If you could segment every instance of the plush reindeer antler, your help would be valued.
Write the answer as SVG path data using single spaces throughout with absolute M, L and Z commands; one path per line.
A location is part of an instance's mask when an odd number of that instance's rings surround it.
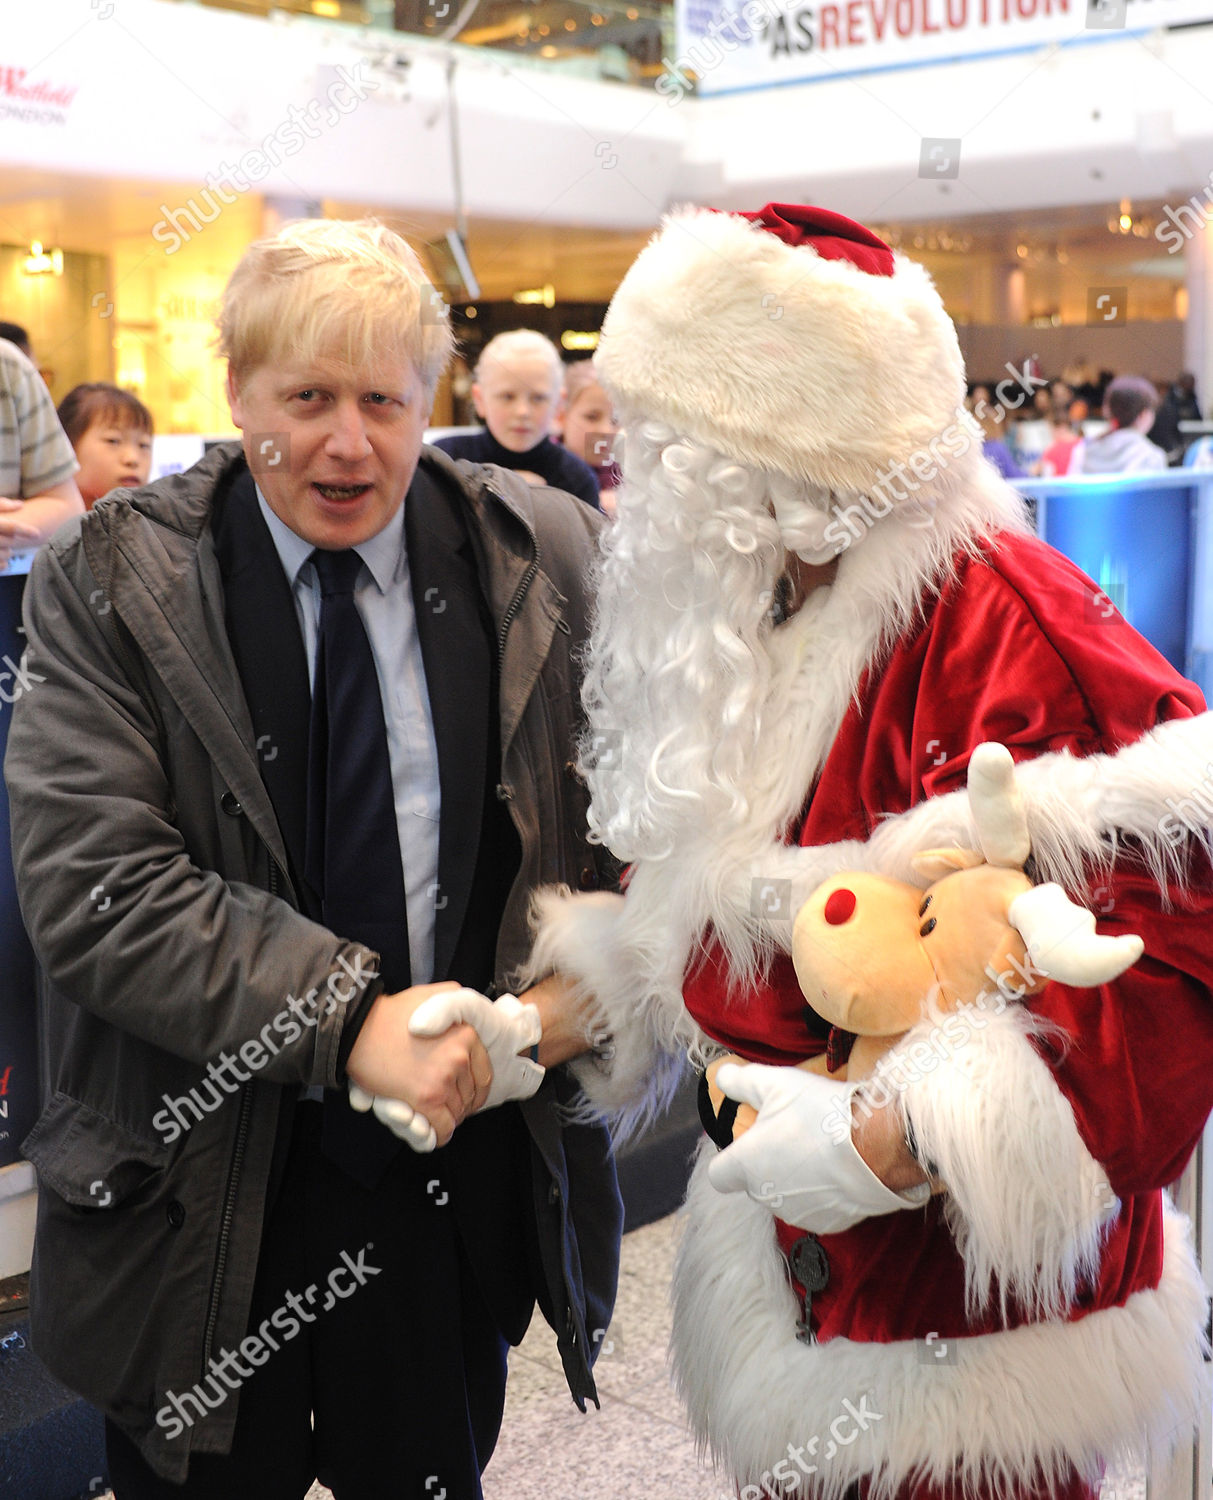
M 1093 987 L 1118 977 L 1141 957 L 1145 946 L 1140 936 L 1131 933 L 1115 937 L 1097 935 L 1094 916 L 1090 911 L 1071 902 L 1061 886 L 1050 883 L 1031 888 L 1016 898 L 1008 908 L 1008 919 L 1024 940 L 1029 962 L 1039 974 L 1079 987 Z
M 1022 869 L 1031 853 L 1026 815 L 1015 780 L 1013 758 L 1004 745 L 987 741 L 977 747 L 970 758 L 967 783 L 969 801 L 981 850 L 988 864 L 1003 868 Z
M 1096 935 L 1094 914 L 1071 901 L 1061 887 L 1051 883 L 1034 887 L 1011 901 L 1007 918 L 1024 940 L 1029 961 L 1039 974 L 1074 986 L 1090 987 L 1111 981 L 1139 959 L 1145 946 L 1137 935 L 1110 937 Z M 1022 868 L 1031 852 L 1025 811 L 1015 783 L 1013 759 L 1004 745 L 986 742 L 973 751 L 968 772 L 968 792 L 978 838 L 988 864 L 1010 868 Z

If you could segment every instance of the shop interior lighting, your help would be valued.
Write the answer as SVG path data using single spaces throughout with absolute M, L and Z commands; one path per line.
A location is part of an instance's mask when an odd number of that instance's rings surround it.
M 31 242 L 30 253 L 23 262 L 24 273 L 28 275 L 46 275 L 63 276 L 63 253 L 61 249 L 52 249 L 49 253 L 44 251 L 43 242 L 35 240 Z
M 540 288 L 524 289 L 514 293 L 512 299 L 515 304 L 526 305 L 541 305 L 549 309 L 555 306 L 555 295 L 554 286 L 549 283 Z

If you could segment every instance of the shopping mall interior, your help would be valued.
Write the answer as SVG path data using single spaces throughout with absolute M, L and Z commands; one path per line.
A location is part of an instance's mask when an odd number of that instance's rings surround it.
M 1090 576 L 1099 620 L 1114 609 L 1206 697 L 1213 681 L 1213 0 L 279 0 L 0 0 L 0 322 L 20 325 L 53 402 L 84 382 L 108 382 L 139 398 L 155 423 L 153 480 L 189 467 L 220 440 L 238 437 L 214 326 L 221 293 L 250 244 L 296 219 L 376 219 L 407 238 L 448 309 L 458 354 L 436 388 L 433 428 L 473 426 L 472 372 L 487 341 L 511 329 L 539 329 L 570 363 L 593 357 L 615 291 L 669 214 L 687 205 L 736 214 L 771 204 L 816 204 L 859 221 L 931 277 L 957 335 L 969 383 L 1066 390 L 1066 399 L 996 433 L 1038 534 Z M 601 1410 L 582 1416 L 570 1402 L 556 1342 L 540 1315 L 511 1356 L 504 1430 L 482 1488 L 488 1500 L 608 1493 L 651 1500 L 768 1500 L 786 1494 L 857 1500 L 867 1486 L 744 1485 L 730 1446 L 687 1418 L 666 1365 L 681 1206 L 702 1133 L 693 1080 L 618 1155 L 627 1228 L 615 1320 L 594 1331 Z M 98 1411 L 49 1376 L 31 1348 L 28 1299 L 39 1188 L 19 1144 L 40 1117 L 48 1072 L 45 1038 L 35 1025 L 35 968 L 6 855 L 0 858 L 0 1493 L 24 1500 L 112 1495 Z M 1082 442 L 1107 431 L 1101 400 L 1113 376 L 1143 376 L 1165 402 L 1187 372 L 1189 401 L 1156 473 L 1086 483 L 1045 462 L 1050 423 Z M 1196 1424 L 1153 1469 L 1139 1453 L 1098 1460 L 1104 1500 L 1209 1500 L 1213 1493 L 1213 1412 L 1206 1380 Z M 1204 1257 L 1200 1307 L 1213 1286 L 1213 1144 L 1207 1139 L 1174 1189 Z M 1 686 L 25 650 L 17 567 L 0 581 Z M 0 756 L 14 701 L 0 686 Z M 939 1500 L 924 1480 L 896 1500 Z M 444 1500 L 426 1480 L 406 1500 Z M 1076 1254 L 1070 1289 L 1095 1263 Z M 875 381 L 866 398 L 880 412 L 885 393 Z M 1197 835 L 1210 845 L 1208 807 Z M 1155 1035 L 1171 1036 L 1160 1006 Z

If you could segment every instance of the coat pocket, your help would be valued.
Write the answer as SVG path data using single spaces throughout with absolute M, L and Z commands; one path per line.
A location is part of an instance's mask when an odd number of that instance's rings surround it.
M 144 1136 L 116 1122 L 87 1105 L 60 1091 L 54 1094 L 22 1146 L 23 1155 L 34 1164 L 40 1183 L 77 1208 L 106 1209 L 117 1207 L 168 1165 L 171 1153 L 167 1144 Z

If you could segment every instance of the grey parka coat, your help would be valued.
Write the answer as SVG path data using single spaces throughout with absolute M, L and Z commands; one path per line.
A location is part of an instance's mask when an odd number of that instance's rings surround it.
M 43 1049 L 49 1060 L 49 1101 L 24 1146 L 41 1184 L 31 1293 L 34 1347 L 51 1371 L 127 1430 L 166 1478 L 183 1479 L 189 1450 L 226 1452 L 239 1403 L 232 1399 L 172 1444 L 154 1421 L 168 1391 L 186 1390 L 203 1376 L 213 1350 L 236 1347 L 245 1332 L 282 1091 L 310 1083 L 335 1088 L 344 1009 L 335 1005 L 298 1044 L 278 1050 L 228 1102 L 170 1143 L 152 1121 L 167 1097 L 186 1095 L 209 1062 L 239 1050 L 282 1013 L 286 999 L 374 966 L 374 955 L 306 919 L 297 908 L 239 677 L 225 634 L 222 587 L 208 526 L 212 497 L 244 461 L 237 445 L 220 445 L 188 472 L 109 499 L 61 532 L 34 560 L 25 603 L 30 688 L 15 708 L 7 757 L 16 874 L 24 918 L 44 974 Z M 599 520 L 590 508 L 498 469 L 474 468 L 423 449 L 431 477 L 462 491 L 499 640 L 502 786 L 521 841 L 522 861 L 500 928 L 495 979 L 505 989 L 528 951 L 527 903 L 535 886 L 555 880 L 586 888 L 610 877 L 606 862 L 585 840 L 585 792 L 569 764 L 578 708 L 575 658 L 587 631 L 586 573 Z M 574 1400 L 596 1399 L 589 1363 L 613 1305 L 621 1213 L 604 1133 L 566 1120 L 575 1089 L 563 1068 L 522 1108 L 531 1137 L 540 1306 L 555 1328 Z

